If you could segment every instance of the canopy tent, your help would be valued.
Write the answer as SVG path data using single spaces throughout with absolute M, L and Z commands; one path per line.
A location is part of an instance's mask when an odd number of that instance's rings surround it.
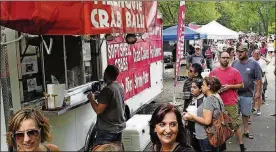
M 238 34 L 241 35 L 246 34 L 241 31 L 239 31 Z
M 198 32 L 202 33 L 207 34 L 207 38 L 210 39 L 238 39 L 239 35 L 238 33 L 222 25 L 215 21 L 213 21 L 209 23 L 196 30 Z
M 206 34 L 202 34 L 186 26 L 184 28 L 184 39 L 187 40 L 204 39 L 208 38 Z M 178 25 L 174 26 L 168 28 L 164 30 L 163 31 L 163 40 L 166 41 L 176 41 L 177 39 L 177 26 Z

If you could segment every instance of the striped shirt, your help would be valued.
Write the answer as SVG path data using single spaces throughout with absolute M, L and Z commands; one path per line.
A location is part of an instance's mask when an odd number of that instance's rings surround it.
M 184 106 L 183 111 L 187 111 L 186 110 L 188 106 L 192 101 L 192 96 L 191 92 L 192 80 L 191 78 L 187 78 L 184 82 L 183 88 L 183 92 Z

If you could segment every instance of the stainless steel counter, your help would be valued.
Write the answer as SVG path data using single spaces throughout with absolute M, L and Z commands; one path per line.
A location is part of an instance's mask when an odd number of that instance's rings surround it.
M 75 104 L 71 105 L 68 105 L 60 109 L 52 110 L 42 110 L 43 113 L 47 116 L 53 116 L 57 115 L 55 116 L 61 115 L 67 112 L 75 109 L 88 103 L 89 103 L 89 100 L 84 100 L 86 101 L 79 102 Z

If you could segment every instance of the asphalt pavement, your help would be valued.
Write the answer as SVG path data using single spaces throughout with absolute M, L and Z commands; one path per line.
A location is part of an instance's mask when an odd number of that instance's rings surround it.
M 268 71 L 267 77 L 268 81 L 268 88 L 266 92 L 266 97 L 267 95 L 266 101 L 263 105 L 261 109 L 262 114 L 259 116 L 253 115 L 252 119 L 252 123 L 249 127 L 250 132 L 256 137 L 253 139 L 248 139 L 245 137 L 243 137 L 244 143 L 248 151 L 275 151 L 275 116 L 270 115 L 275 113 L 275 77 L 273 73 L 274 67 L 275 66 L 271 66 L 271 67 Z M 153 112 L 156 107 L 160 104 L 169 102 L 173 102 L 174 96 L 174 91 L 176 99 L 174 103 L 182 106 L 185 101 L 181 100 L 183 84 L 183 81 L 178 81 L 176 87 L 174 87 L 174 68 L 170 68 L 165 70 L 164 75 L 164 84 L 163 82 L 164 88 L 163 93 L 152 103 L 145 107 L 141 112 L 142 113 L 149 114 Z M 236 137 L 233 137 L 227 141 L 227 151 L 239 151 L 239 145 L 237 142 Z M 187 71 L 185 70 L 185 66 L 181 66 L 180 76 L 187 76 Z M 149 144 L 145 151 L 150 151 L 151 144 Z M 243 133 L 243 128 L 242 131 Z

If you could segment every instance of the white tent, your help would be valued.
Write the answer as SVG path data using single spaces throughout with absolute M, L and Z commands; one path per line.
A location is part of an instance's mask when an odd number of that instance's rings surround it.
M 239 31 L 238 34 L 241 35 L 246 34 L 241 31 Z
M 207 34 L 207 39 L 238 39 L 239 35 L 238 33 L 222 25 L 215 21 L 213 21 L 209 23 L 196 30 L 196 31 L 200 33 Z

